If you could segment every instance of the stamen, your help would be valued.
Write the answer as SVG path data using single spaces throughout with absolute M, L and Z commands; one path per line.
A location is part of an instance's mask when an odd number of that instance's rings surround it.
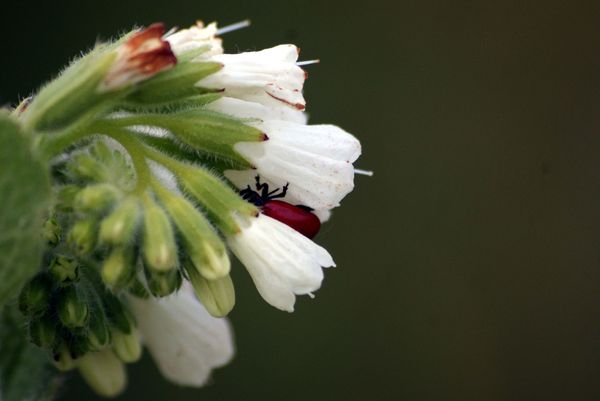
M 179 28 L 176 26 L 174 26 L 168 30 L 163 36 L 163 40 L 164 39 L 168 37 L 178 31 Z
M 373 171 L 358 169 L 355 168 L 354 171 L 355 174 L 363 175 L 368 176 L 373 176 Z
M 222 35 L 233 31 L 245 28 L 251 25 L 251 21 L 248 19 L 236 23 L 225 26 L 217 30 L 216 34 L 218 35 Z
M 315 59 L 313 60 L 302 61 L 296 62 L 297 67 L 298 66 L 303 66 L 308 65 L 321 63 L 319 59 Z

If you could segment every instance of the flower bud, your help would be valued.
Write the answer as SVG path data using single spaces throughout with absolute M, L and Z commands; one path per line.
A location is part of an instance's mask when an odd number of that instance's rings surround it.
M 113 295 L 110 291 L 106 291 L 102 296 L 103 303 L 107 319 L 110 324 L 122 332 L 127 334 L 131 332 L 134 326 L 133 318 L 132 318 L 119 299 Z
M 189 202 L 182 197 L 178 196 L 163 188 L 157 190 L 157 191 L 164 205 L 183 238 L 185 247 L 188 254 L 197 270 L 207 279 L 214 280 L 228 275 L 230 268 L 230 262 L 224 245 L 206 218 Z
M 101 311 L 97 311 L 92 313 L 89 324 L 88 335 L 87 337 L 88 341 L 89 349 L 92 351 L 97 351 L 101 349 L 110 344 L 111 340 L 111 332 L 109 328 L 108 324 L 104 315 Z
M 49 272 L 56 282 L 57 282 L 61 285 L 68 285 L 78 280 L 79 272 L 78 262 L 74 259 L 66 256 L 58 255 L 52 261 L 50 265 Z
M 104 397 L 114 397 L 121 393 L 125 388 L 127 380 L 124 364 L 117 358 L 111 350 L 103 350 L 99 352 L 89 353 L 82 357 L 78 364 L 79 371 L 86 382 L 95 392 Z
M 69 175 L 76 179 L 90 180 L 100 182 L 105 181 L 107 177 L 105 176 L 106 166 L 87 152 L 82 152 L 74 155 L 69 163 L 67 164 L 66 169 Z
M 141 356 L 141 345 L 138 334 L 135 330 L 128 334 L 126 334 L 118 330 L 112 330 L 112 349 L 116 356 L 122 361 L 128 363 L 136 362 Z
M 43 236 L 47 244 L 51 247 L 55 247 L 60 242 L 61 230 L 60 226 L 54 217 L 50 217 L 44 222 L 43 229 Z
M 31 342 L 39 347 L 47 349 L 52 349 L 57 338 L 57 329 L 55 321 L 46 315 L 41 317 L 32 319 L 29 325 L 29 334 Z
M 84 327 L 89 319 L 89 308 L 82 295 L 78 286 L 73 285 L 63 289 L 59 295 L 58 306 L 58 315 L 62 323 L 70 329 Z
M 135 271 L 133 257 L 133 251 L 129 248 L 125 248 L 120 247 L 113 249 L 108 258 L 104 261 L 101 272 L 102 280 L 109 286 L 115 288 L 123 286 L 130 282 L 135 275 Z
M 144 259 L 148 267 L 156 271 L 164 272 L 175 269 L 178 264 L 177 249 L 173 229 L 166 213 L 151 198 L 146 197 L 144 204 L 144 225 L 143 248 L 142 248 Z
M 96 213 L 102 212 L 112 205 L 122 194 L 120 190 L 111 184 L 96 184 L 83 188 L 76 196 L 74 202 L 74 208 L 78 211 Z
M 144 270 L 149 290 L 155 297 L 163 297 L 171 294 L 180 288 L 182 281 L 181 275 L 178 269 L 174 269 L 166 272 L 158 272 L 152 269 L 146 267 Z
M 135 276 L 129 285 L 128 290 L 130 294 L 139 298 L 146 299 L 150 297 L 150 295 L 144 284 L 139 280 Z
M 80 255 L 85 255 L 91 252 L 95 248 L 97 233 L 97 223 L 96 219 L 91 217 L 79 220 L 71 227 L 67 237 L 67 241 L 72 248 Z
M 196 295 L 211 315 L 215 317 L 224 317 L 232 310 L 235 304 L 235 290 L 230 275 L 214 280 L 207 280 L 199 274 L 193 266 L 186 264 L 185 267 L 190 281 L 194 289 Z
M 41 272 L 26 284 L 21 291 L 19 298 L 19 308 L 22 313 L 27 316 L 39 316 L 45 312 L 49 306 L 49 303 L 52 291 L 52 282 L 48 275 Z
M 140 215 L 140 207 L 139 203 L 135 197 L 128 197 L 119 204 L 107 217 L 103 219 L 100 225 L 100 230 L 99 237 L 100 241 L 113 245 L 123 245 L 129 243 L 132 239 L 134 235 Z
M 77 365 L 69 350 L 66 344 L 62 343 L 53 353 L 53 362 L 56 368 L 61 371 L 65 372 L 72 369 Z
M 57 197 L 56 209 L 62 211 L 69 211 L 72 209 L 75 197 L 80 190 L 80 188 L 74 185 L 65 185 L 58 188 L 56 199 Z

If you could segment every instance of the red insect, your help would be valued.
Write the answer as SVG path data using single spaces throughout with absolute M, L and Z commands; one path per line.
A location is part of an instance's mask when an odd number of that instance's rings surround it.
M 256 192 L 248 184 L 247 188 L 240 191 L 240 195 L 246 200 L 262 209 L 262 213 L 287 225 L 309 238 L 313 238 L 318 233 L 321 223 L 317 216 L 311 212 L 313 209 L 303 205 L 293 205 L 283 201 L 273 199 L 285 197 L 289 184 L 286 184 L 281 190 L 278 188 L 270 192 L 268 184 L 260 182 L 260 175 L 255 177 L 256 183 Z

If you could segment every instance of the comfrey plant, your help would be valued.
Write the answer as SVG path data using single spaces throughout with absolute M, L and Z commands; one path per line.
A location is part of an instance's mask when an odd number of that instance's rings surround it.
M 311 240 L 330 213 L 354 187 L 354 162 L 362 152 L 358 139 L 333 125 L 308 125 L 302 91 L 306 76 L 294 45 L 282 45 L 256 52 L 224 54 L 218 34 L 231 29 L 198 23 L 190 28 L 166 33 L 161 23 L 128 33 L 115 42 L 99 44 L 17 108 L 0 113 L 1 196 L 0 241 L 4 261 L 0 270 L 0 302 L 2 313 L 0 389 L 4 400 L 48 399 L 57 385 L 56 372 L 77 369 L 90 386 L 101 395 L 114 396 L 122 391 L 126 383 L 125 364 L 137 362 L 145 345 L 166 378 L 180 385 L 202 386 L 213 368 L 226 364 L 233 355 L 232 334 L 225 318 L 235 304 L 234 286 L 230 277 L 230 251 L 243 263 L 264 300 L 278 309 L 292 312 L 296 296 L 316 292 L 323 279 L 323 268 L 336 265 L 328 252 Z

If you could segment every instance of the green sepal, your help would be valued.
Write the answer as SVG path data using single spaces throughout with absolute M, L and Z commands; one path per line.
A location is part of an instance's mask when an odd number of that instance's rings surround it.
M 22 289 L 19 295 L 19 309 L 24 316 L 39 316 L 45 313 L 49 306 L 54 284 L 48 273 L 38 273 L 35 277 L 28 282 Z
M 135 91 L 129 94 L 125 100 L 125 104 L 142 105 L 156 105 L 167 104 L 177 100 L 210 92 L 211 90 L 206 89 L 195 86 L 197 82 L 211 74 L 216 72 L 222 68 L 222 64 L 213 62 L 187 62 L 183 63 L 179 63 L 173 68 L 158 74 L 151 79 L 140 84 Z
M 220 158 L 232 161 L 246 168 L 252 168 L 251 164 L 233 148 L 237 142 L 260 142 L 267 139 L 267 135 L 255 128 L 245 124 L 240 120 L 216 112 L 200 109 L 193 109 L 167 114 L 143 114 L 110 120 L 110 123 L 125 127 L 137 125 L 145 125 L 158 127 L 168 130 L 177 140 L 193 149 L 207 154 L 214 158 Z
M 78 255 L 86 255 L 92 252 L 96 245 L 97 239 L 98 223 L 96 218 L 92 217 L 88 217 L 83 219 L 76 221 L 71 228 L 67 236 L 67 242 Z
M 150 196 L 146 194 L 143 199 L 144 212 L 143 213 L 143 239 L 142 252 L 146 266 L 151 269 L 160 272 L 164 272 L 173 270 L 179 265 L 178 254 L 174 232 L 169 218 L 167 214 Z
M 163 272 L 159 272 L 145 266 L 144 271 L 149 290 L 154 297 L 162 297 L 170 295 L 179 289 L 182 283 L 182 277 L 178 269 L 174 269 Z
M 58 316 L 63 325 L 68 328 L 72 329 L 85 327 L 89 319 L 89 307 L 82 287 L 78 285 L 72 285 L 65 288 L 57 295 L 57 306 Z
M 229 274 L 223 277 L 215 280 L 207 280 L 189 263 L 185 263 L 184 266 L 189 279 L 194 289 L 196 295 L 211 315 L 215 317 L 223 317 L 228 315 L 235 305 L 235 292 L 232 279 Z

